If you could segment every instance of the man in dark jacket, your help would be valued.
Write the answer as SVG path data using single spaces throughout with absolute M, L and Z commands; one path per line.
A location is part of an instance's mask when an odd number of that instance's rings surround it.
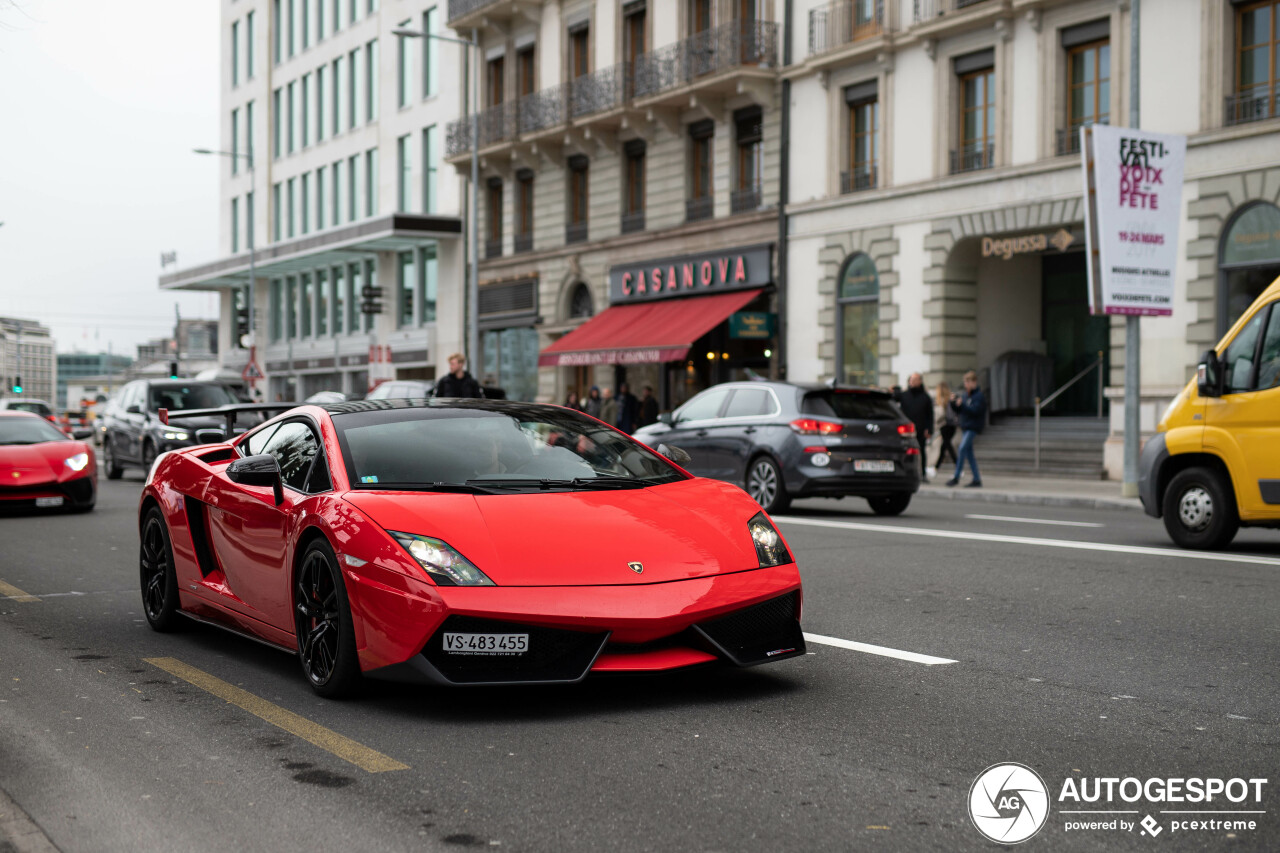
M 449 398 L 483 398 L 484 394 L 480 385 L 466 369 L 466 358 L 460 353 L 455 353 L 448 358 L 450 372 L 436 382 L 434 396 Z
M 914 425 L 917 442 L 920 448 L 921 476 L 923 481 L 927 481 L 927 471 L 926 448 L 934 427 L 933 400 L 924 386 L 922 374 L 915 372 L 909 378 L 907 389 L 894 388 L 894 396 L 906 416 Z
M 659 407 L 651 386 L 645 385 L 642 390 L 642 395 L 639 402 L 639 416 L 638 427 L 643 427 L 658 422 Z
M 619 387 L 619 391 L 617 395 L 617 420 L 616 425 L 618 429 L 628 434 L 633 433 L 637 427 L 639 416 L 639 403 L 636 397 L 630 393 L 628 384 L 624 381 Z
M 980 433 L 985 425 L 987 403 L 977 381 L 977 375 L 973 370 L 964 375 L 965 394 L 953 394 L 950 406 L 957 414 L 960 428 L 963 433 L 957 453 L 957 463 L 954 477 L 945 484 L 951 486 L 957 485 L 963 472 L 964 463 L 967 458 L 974 478 L 967 487 L 981 487 L 982 483 L 973 449 L 973 445 L 976 434 Z

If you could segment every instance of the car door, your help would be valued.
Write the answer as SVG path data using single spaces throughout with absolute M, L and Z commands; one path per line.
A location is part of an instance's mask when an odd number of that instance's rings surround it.
M 118 413 L 118 423 L 117 435 L 120 443 L 113 446 L 118 458 L 136 462 L 141 456 L 141 437 L 145 416 L 141 414 L 142 408 L 144 383 L 131 383 L 123 392 Z M 136 406 L 139 411 L 135 412 L 128 411 Z
M 1206 400 L 1205 445 L 1219 451 L 1231 466 L 1239 509 L 1253 518 L 1280 518 L 1280 302 L 1259 309 L 1226 348 L 1223 357 L 1225 364 L 1223 395 Z
M 264 454 L 274 456 L 281 467 L 284 501 L 277 507 L 271 487 L 249 486 L 232 482 L 223 471 L 211 479 L 204 501 L 210 506 L 210 544 L 227 579 L 235 609 L 282 630 L 291 631 L 293 626 L 289 589 L 288 536 L 295 515 L 308 497 L 308 479 L 321 447 L 314 425 L 303 417 L 269 428 L 269 435 L 253 434 L 243 450 L 247 455 Z
M 708 431 L 705 445 L 707 458 L 716 478 L 736 482 L 744 481 L 747 464 L 762 437 L 760 433 L 766 422 L 778 409 L 771 391 L 765 387 L 738 386 L 733 388 L 722 415 Z
M 710 450 L 708 443 L 721 411 L 730 394 L 730 387 L 718 386 L 706 390 L 695 396 L 674 413 L 671 431 L 662 437 L 662 443 L 676 446 L 688 453 L 691 460 L 686 469 L 699 476 L 715 476 L 716 462 Z

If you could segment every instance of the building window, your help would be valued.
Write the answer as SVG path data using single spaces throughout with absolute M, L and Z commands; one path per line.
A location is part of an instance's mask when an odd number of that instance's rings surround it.
M 298 135 L 297 120 L 296 83 L 291 81 L 286 87 L 288 112 L 287 121 L 287 153 L 292 154 L 295 150 Z
M 362 315 L 361 306 L 361 291 L 359 279 L 359 265 L 352 264 L 347 267 L 347 295 L 346 299 L 347 307 L 347 321 L 346 328 L 348 333 L 353 334 L 359 331 L 360 326 L 359 319 Z
M 517 97 L 522 98 L 532 95 L 535 90 L 536 73 L 535 68 L 535 46 L 531 44 L 519 49 L 516 54 L 516 79 Z
M 254 130 L 255 124 L 254 120 L 255 102 L 251 100 L 246 103 L 245 110 L 245 137 L 247 154 L 250 166 L 254 166 Z
M 645 230 L 645 191 L 646 143 L 642 140 L 630 140 L 624 146 L 625 169 L 624 200 L 621 228 L 622 233 L 631 233 Z
M 437 157 L 436 126 L 425 127 L 422 133 L 422 156 L 423 170 L 422 209 L 424 213 L 436 213 L 436 199 Z
M 239 199 L 232 198 L 230 204 L 231 249 L 231 254 L 239 253 L 240 235 L 239 210 Z
M 377 273 L 377 269 L 375 261 L 369 260 L 364 263 L 364 280 L 366 284 L 373 286 L 378 286 L 379 282 Z M 368 332 L 372 330 L 374 319 L 372 314 L 366 314 L 364 317 L 364 331 Z
M 278 182 L 272 185 L 272 204 L 273 240 L 277 242 L 282 239 L 282 226 L 283 218 L 282 195 L 282 185 Z
M 343 59 L 340 55 L 332 61 L 332 74 L 331 123 L 332 135 L 337 136 L 341 131 L 341 107 L 343 90 L 342 85 L 342 69 Z
M 594 313 L 593 301 L 589 287 L 584 282 L 579 282 L 575 286 L 571 296 L 569 316 L 573 319 L 590 318 Z
M 624 16 L 623 29 L 623 59 L 626 70 L 626 80 L 629 87 L 633 85 L 636 61 L 647 52 L 646 22 L 647 10 L 645 0 L 625 4 L 623 11 Z M 634 94 L 632 90 L 627 93 L 628 98 Z
M 309 116 L 311 97 L 311 76 L 308 72 L 301 79 L 301 94 L 299 114 L 301 147 L 305 150 L 310 144 L 310 127 Z
M 252 249 L 255 244 L 255 193 L 251 191 L 246 194 L 245 199 L 245 221 L 246 241 L 248 246 Z
M 279 159 L 282 154 L 283 124 L 284 114 L 282 107 L 282 90 L 278 88 L 273 91 L 273 107 L 272 111 L 273 139 L 272 145 L 274 158 Z
M 418 312 L 418 323 L 436 322 L 437 274 L 437 250 L 435 245 L 430 245 L 418 250 L 418 276 L 416 302 L 419 307 Z
M 282 0 L 273 0 L 272 9 L 273 53 L 273 60 L 274 64 L 279 65 L 283 58 L 283 39 Z
M 590 31 L 589 22 L 584 21 L 569 30 L 569 75 L 572 80 L 584 76 L 590 72 Z
M 333 307 L 333 334 L 338 335 L 342 334 L 346 325 L 347 298 L 344 269 L 341 265 L 332 269 L 332 277 L 331 288 Z
M 507 400 L 533 401 L 537 393 L 538 379 L 537 361 L 539 349 L 537 328 L 521 327 L 482 331 L 481 345 L 482 363 L 481 375 L 485 384 L 493 383 L 505 390 Z
M 303 272 L 300 276 L 300 326 L 299 337 L 306 338 L 312 335 L 312 308 L 314 296 L 312 282 L 312 274 Z
M 292 239 L 296 233 L 296 179 L 291 178 L 286 181 L 287 208 L 287 236 Z
M 315 36 L 317 42 L 322 41 L 325 35 L 325 4 L 328 0 L 316 0 L 315 17 Z
M 1236 12 L 1235 91 L 1227 100 L 1226 125 L 1232 125 L 1266 119 L 1280 115 L 1280 47 L 1280 0 L 1265 1 L 1239 5 Z
M 281 292 L 282 282 L 278 279 L 270 281 L 270 333 L 272 342 L 278 342 L 282 337 L 283 324 L 282 307 L 282 296 Z
M 358 154 L 349 156 L 347 169 L 348 175 L 348 222 L 354 222 L 357 218 L 359 207 L 359 197 L 357 193 L 359 166 L 360 157 Z
M 365 53 L 365 105 L 366 109 L 365 118 L 366 122 L 374 122 L 378 116 L 377 80 L 378 76 L 377 50 L 378 46 L 377 39 L 367 42 Z
M 326 66 L 320 66 L 315 73 L 316 86 L 315 99 L 315 136 L 317 142 L 323 142 L 326 132 L 326 119 L 325 110 L 327 102 L 326 93 Z
M 359 12 L 358 8 L 360 0 L 348 0 L 349 6 L 349 22 L 354 23 L 358 20 Z
M 875 187 L 877 183 L 879 139 L 878 81 L 869 82 L 845 88 L 845 97 L 848 113 L 849 144 L 848 153 L 848 170 L 841 173 L 841 193 L 847 193 Z
M 326 207 L 325 198 L 327 176 L 325 166 L 321 166 L 316 169 L 315 190 L 315 220 L 316 230 L 323 230 L 325 226 Z
M 233 88 L 238 87 L 239 83 L 240 55 L 240 23 L 237 21 L 232 23 L 231 28 L 230 43 L 231 53 L 230 61 L 231 65 L 231 85 Z
M 303 50 L 309 49 L 311 32 L 310 21 L 310 13 L 309 9 L 311 0 L 294 0 L 298 5 L 300 18 L 299 27 L 301 39 L 301 45 Z
M 689 12 L 689 25 L 688 30 L 691 35 L 701 33 L 710 29 L 712 25 L 712 0 L 689 0 L 688 6 Z
M 486 65 L 486 78 L 485 94 L 488 106 L 497 106 L 504 102 L 504 57 L 499 56 L 488 61 Z
M 568 160 L 569 171 L 568 192 L 568 214 L 566 226 L 566 243 L 586 242 L 588 230 L 589 172 L 589 159 L 582 155 L 575 155 Z
M 301 233 L 304 235 L 310 233 L 310 208 L 311 196 L 310 192 L 311 182 L 311 173 L 307 172 L 302 175 L 300 181 L 300 217 Z
M 342 161 L 338 160 L 333 163 L 331 167 L 331 212 L 330 221 L 333 226 L 338 226 L 342 221 L 341 189 L 342 185 L 341 173 Z
M 255 14 L 252 10 L 247 13 L 245 20 L 245 46 L 246 68 L 246 80 L 254 79 L 256 72 L 255 54 L 256 50 Z
M 516 174 L 516 191 L 514 251 L 519 252 L 531 251 L 533 246 L 534 174 L 531 169 L 521 169 Z
M 357 126 L 359 113 L 358 103 L 359 85 L 359 49 L 349 52 L 347 61 L 348 77 L 348 129 L 353 129 Z
M 486 231 L 485 254 L 486 258 L 500 257 L 502 253 L 503 235 L 503 184 L 501 178 L 491 177 L 487 185 L 486 207 L 487 225 Z
M 713 168 L 714 122 L 709 119 L 689 125 L 690 146 L 689 163 L 689 193 L 686 203 L 686 220 L 693 221 L 708 219 L 714 215 Z
M 323 336 L 328 334 L 328 320 L 330 308 L 328 272 L 320 269 L 316 274 L 316 308 L 315 323 L 317 336 Z
M 297 311 L 296 302 L 297 294 L 296 277 L 290 275 L 286 280 L 285 331 L 287 339 L 293 339 L 297 337 L 296 323 Z
M 763 129 L 762 112 L 759 107 L 750 107 L 736 112 L 734 116 L 737 154 L 737 186 L 731 198 L 731 212 L 736 213 L 758 210 L 763 204 L 762 190 L 763 186 Z
M 230 119 L 231 146 L 230 169 L 233 176 L 239 174 L 239 153 L 240 125 L 239 121 L 240 115 L 238 109 L 232 109 Z
M 1217 335 L 1222 336 L 1280 274 L 1280 208 L 1266 202 L 1256 202 L 1240 209 L 1232 218 L 1221 239 L 1219 254 L 1219 283 L 1217 321 Z
M 955 59 L 955 67 L 960 90 L 959 147 L 952 151 L 950 172 L 956 173 L 989 168 L 993 165 L 995 102 L 994 51 L 989 49 Z
M 397 280 L 398 328 L 408 328 L 414 325 L 414 291 L 415 287 L 414 266 L 414 253 L 410 251 L 398 252 Z
M 1063 30 L 1061 38 L 1066 55 L 1067 78 L 1065 124 L 1059 132 L 1057 151 L 1058 155 L 1077 154 L 1080 150 L 1080 128 L 1097 124 L 1109 124 L 1110 86 L 1109 20 L 1103 19 L 1096 22 L 1081 25 Z
M 402 108 L 409 104 L 412 72 L 409 51 L 408 39 L 400 36 L 397 40 L 397 66 L 398 72 L 397 103 L 398 107 Z M 404 20 L 398 24 L 398 29 L 408 29 L 411 24 L 411 20 Z
M 423 99 L 437 95 L 438 65 L 436 39 L 423 37 Z M 436 7 L 432 7 L 423 13 L 422 31 L 429 34 L 438 32 L 438 15 Z
M 298 22 L 299 4 L 307 2 L 305 0 L 287 0 L 288 4 L 288 31 L 287 35 L 288 57 L 294 57 L 296 50 Z
M 879 279 L 874 261 L 864 253 L 857 253 L 846 260 L 841 274 L 837 296 L 837 352 L 836 375 L 839 382 L 848 384 L 874 386 L 879 384 Z
M 411 165 L 409 148 L 410 142 L 410 135 L 405 135 L 397 138 L 397 211 L 402 212 L 408 212 L 410 208 Z
M 378 213 L 378 149 L 374 148 L 365 152 L 365 182 L 366 198 L 365 215 L 370 218 Z

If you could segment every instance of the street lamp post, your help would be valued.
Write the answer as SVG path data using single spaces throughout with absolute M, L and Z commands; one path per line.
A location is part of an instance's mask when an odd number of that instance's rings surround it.
M 464 49 L 464 84 L 472 98 L 471 121 L 471 166 L 469 218 L 469 266 L 467 288 L 467 300 L 469 307 L 467 314 L 467 357 L 470 368 L 476 372 L 480 371 L 478 296 L 479 230 L 478 211 L 478 182 L 479 114 L 478 89 L 471 77 L 471 52 Z M 471 40 L 404 28 L 398 28 L 392 31 L 397 37 L 410 38 L 426 38 L 455 43 L 478 50 L 480 46 L 474 29 Z M 478 74 L 479 65 L 478 61 L 475 66 Z

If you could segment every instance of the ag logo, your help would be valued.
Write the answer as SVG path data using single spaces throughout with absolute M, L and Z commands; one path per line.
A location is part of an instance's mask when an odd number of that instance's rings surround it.
M 642 562 L 630 562 L 626 565 L 634 572 L 638 574 L 642 573 L 644 569 Z
M 1049 803 L 1047 788 L 1042 778 L 1032 768 L 1016 763 L 1003 763 L 991 766 L 978 776 L 971 788 L 969 796 L 969 813 L 976 828 L 988 839 L 1003 844 L 1016 844 L 1031 838 L 1041 829 L 1048 817 Z

